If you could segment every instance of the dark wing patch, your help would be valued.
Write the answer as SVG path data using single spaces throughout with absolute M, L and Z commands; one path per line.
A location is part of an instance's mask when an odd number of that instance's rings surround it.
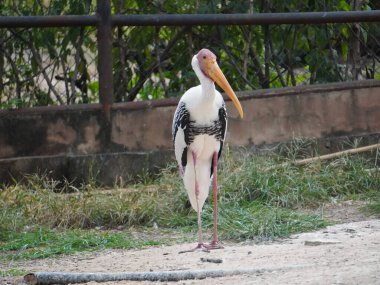
M 173 143 L 174 145 L 175 138 L 179 127 L 180 127 L 185 130 L 187 129 L 188 130 L 189 129 L 190 121 L 190 114 L 186 107 L 186 105 L 184 102 L 180 102 L 180 103 L 177 108 L 174 116 L 172 128 L 172 135 Z M 188 146 L 189 144 L 189 132 L 185 132 L 185 141 Z
M 175 149 L 179 147 L 175 145 L 175 139 L 179 128 L 181 128 L 184 132 L 184 136 L 185 144 L 188 146 L 190 143 L 189 133 L 190 129 L 190 114 L 186 107 L 186 105 L 184 102 L 180 102 L 176 110 L 173 121 L 172 130 L 172 134 L 173 144 Z M 182 168 L 185 168 L 187 164 L 187 147 L 183 147 L 183 149 L 178 151 L 182 152 L 181 159 L 181 164 Z
M 182 152 L 181 160 L 181 164 L 183 169 L 186 167 L 187 163 L 187 152 L 188 148 L 186 147 L 185 147 Z
M 228 122 L 227 116 L 226 107 L 224 103 L 223 105 L 219 110 L 219 119 L 221 127 L 220 131 L 221 141 L 221 146 L 219 152 L 218 158 L 220 157 L 222 150 L 227 128 L 227 120 Z
M 214 136 L 216 140 L 220 142 L 220 148 L 218 154 L 218 160 L 220 157 L 222 152 L 225 136 L 226 135 L 227 119 L 226 107 L 224 103 L 218 112 L 218 118 L 209 125 L 199 125 L 195 122 L 190 119 L 190 114 L 186 107 L 186 105 L 184 102 L 180 102 L 175 113 L 173 121 L 172 129 L 173 143 L 176 153 L 180 154 L 180 157 L 177 156 L 177 160 L 180 160 L 181 166 L 184 170 L 187 164 L 187 153 L 188 147 L 194 140 L 197 135 L 208 134 L 206 135 Z M 177 134 L 180 127 L 184 133 L 184 143 L 180 146 L 175 144 Z M 211 176 L 213 172 L 213 162 L 211 165 Z
M 220 142 L 220 148 L 218 154 L 218 161 L 221 155 L 224 143 L 225 135 L 226 135 L 227 123 L 227 116 L 226 107 L 224 103 L 223 104 L 223 105 L 219 110 L 218 124 L 216 125 L 220 126 L 218 128 L 217 138 Z M 211 176 L 213 173 L 213 161 L 212 159 L 211 168 Z

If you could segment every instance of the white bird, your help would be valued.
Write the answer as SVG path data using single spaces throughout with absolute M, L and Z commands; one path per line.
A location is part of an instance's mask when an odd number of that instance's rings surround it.
M 217 163 L 222 151 L 227 125 L 227 120 L 226 107 L 222 96 L 215 88 L 215 82 L 223 89 L 233 102 L 239 113 L 241 118 L 243 117 L 243 111 L 239 101 L 216 61 L 216 57 L 209 49 L 201 49 L 192 59 L 192 67 L 196 74 L 201 84 L 188 90 L 181 98 L 174 115 L 172 129 L 173 141 L 175 152 L 175 156 L 179 166 L 192 208 L 197 211 L 198 225 L 198 245 L 193 249 L 188 251 L 200 250 L 207 251 L 211 249 L 223 248 L 220 244 L 218 239 L 217 226 L 218 212 L 217 205 L 217 195 L 218 191 L 217 180 Z M 203 243 L 202 236 L 201 211 L 209 192 L 209 191 L 212 178 L 214 201 L 214 232 L 213 239 L 210 244 Z

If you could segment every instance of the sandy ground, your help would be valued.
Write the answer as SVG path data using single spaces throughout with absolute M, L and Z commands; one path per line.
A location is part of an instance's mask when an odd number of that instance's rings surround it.
M 204 252 L 195 252 L 179 254 L 179 251 L 192 248 L 195 244 L 183 244 L 148 248 L 141 250 L 109 250 L 92 253 L 80 254 L 58 258 L 6 264 L 4 269 L 15 268 L 26 270 L 31 272 L 42 271 L 99 272 L 142 271 L 180 271 L 220 269 L 224 270 L 239 269 L 259 269 L 253 274 L 237 275 L 218 278 L 208 278 L 200 280 L 188 280 L 176 282 L 157 282 L 161 284 L 327 284 L 380 284 L 380 219 L 374 219 L 363 221 L 357 221 L 331 226 L 316 232 L 299 234 L 283 240 L 257 244 L 251 242 L 239 243 L 224 243 L 225 248 L 208 253 Z M 151 284 L 155 282 L 141 281 L 124 281 L 120 282 L 106 282 L 101 284 L 111 285 L 130 284 Z M 0 284 L 23 284 L 22 278 L 0 278 Z M 204 262 L 201 258 L 220 259 L 222 263 Z M 90 281 L 88 285 L 99 284 Z

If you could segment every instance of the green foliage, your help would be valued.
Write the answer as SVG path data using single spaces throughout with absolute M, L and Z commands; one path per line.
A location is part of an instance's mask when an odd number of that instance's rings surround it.
M 0 109 L 16 109 L 21 108 L 29 106 L 28 105 L 24 98 L 16 99 L 18 98 L 12 98 L 9 100 L 4 102 L 0 102 Z
M 378 78 L 379 61 L 376 55 L 380 28 L 375 24 L 361 23 L 356 37 L 352 24 L 245 26 L 195 26 L 190 28 L 178 27 L 114 27 L 113 40 L 114 102 L 157 99 L 179 95 L 198 82 L 190 66 L 191 56 L 202 47 L 210 48 L 217 54 L 222 68 L 235 90 L 248 90 L 350 80 L 361 78 Z M 1 30 L 0 55 L 0 108 L 15 108 L 59 104 L 91 103 L 99 101 L 98 75 L 96 65 L 97 59 L 96 28 L 34 28 Z M 263 1 L 259 3 L 248 1 L 188 1 L 180 3 L 176 0 L 165 1 L 113 0 L 112 5 L 112 14 L 181 14 L 295 12 L 326 11 L 350 11 L 354 8 L 349 2 L 341 0 L 317 1 Z M 0 15 L 45 15 L 94 14 L 97 1 L 64 0 L 60 1 L 22 1 L 17 5 L 13 5 L 14 1 L 6 0 L 0 8 Z M 376 2 L 364 1 L 360 9 L 364 10 L 377 9 Z M 360 46 L 360 54 L 354 52 Z M 362 62 L 359 67 L 353 62 Z
M 12 108 L 42 106 L 57 104 L 90 103 L 89 98 L 95 93 L 89 93 L 88 86 L 97 74 L 89 75 L 89 70 L 96 68 L 93 62 L 88 62 L 89 57 L 95 57 L 96 45 L 94 29 L 76 28 L 36 28 L 34 29 L 9 29 L 0 31 L 1 39 L 0 46 L 2 51 L 0 55 L 0 73 L 2 74 L 0 82 L 0 108 Z M 31 15 L 62 15 L 66 14 L 75 15 L 93 13 L 95 5 L 92 1 L 67 0 L 57 1 L 22 1 L 14 6 L 14 1 L 6 0 L 0 7 L 0 15 L 12 16 Z M 23 102 L 22 106 L 12 102 Z M 96 92 L 95 102 L 99 100 Z

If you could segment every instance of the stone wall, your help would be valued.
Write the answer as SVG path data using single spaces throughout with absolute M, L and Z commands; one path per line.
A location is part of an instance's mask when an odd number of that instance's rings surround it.
M 164 166 L 168 161 L 173 160 L 171 134 L 172 118 L 178 99 L 168 99 L 159 101 L 122 103 L 112 105 L 111 120 L 107 121 L 102 112 L 101 106 L 97 104 L 68 106 L 43 107 L 15 110 L 0 110 L 0 182 L 5 182 L 22 177 L 26 173 L 47 173 L 55 178 L 65 177 L 69 180 L 82 181 L 93 178 L 106 184 L 112 184 L 117 179 L 127 179 L 139 173 L 143 169 L 153 169 Z M 297 137 L 320 138 L 366 135 L 380 133 L 380 80 L 375 80 L 263 90 L 248 92 L 238 92 L 245 114 L 244 118 L 240 119 L 232 104 L 228 101 L 229 122 L 226 140 L 232 146 L 264 145 L 285 142 Z

